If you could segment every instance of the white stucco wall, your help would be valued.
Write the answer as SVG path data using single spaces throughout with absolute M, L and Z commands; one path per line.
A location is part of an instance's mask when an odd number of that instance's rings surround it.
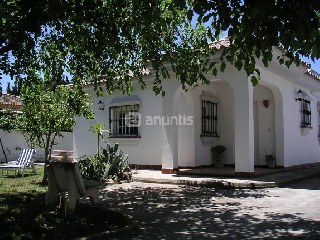
M 226 151 L 224 155 L 224 162 L 227 164 L 234 164 L 234 120 L 233 116 L 234 112 L 234 99 L 232 91 L 230 87 L 227 82 L 220 80 L 213 80 L 209 85 L 205 86 L 199 86 L 198 88 L 190 90 L 190 92 L 192 95 L 195 107 L 194 116 L 194 128 L 195 150 L 195 160 L 193 166 L 208 165 L 212 164 L 211 153 L 211 148 L 216 145 L 222 144 L 222 145 L 226 146 Z M 212 92 L 219 101 L 217 105 L 218 117 L 217 123 L 218 125 L 218 134 L 220 137 L 216 139 L 213 143 L 206 143 L 205 140 L 200 138 L 201 132 L 201 101 L 200 97 L 203 91 Z
M 310 102 L 311 110 L 311 117 L 312 129 L 307 129 L 306 133 L 303 133 L 300 127 L 301 119 L 301 112 L 300 102 L 294 100 L 295 96 L 294 93 L 300 89 L 305 92 L 310 96 L 311 94 L 305 89 L 300 86 L 296 86 L 292 84 L 291 85 L 286 92 L 288 99 L 292 99 L 292 101 L 287 101 L 287 105 L 286 108 L 288 112 L 284 122 L 285 138 L 285 158 L 284 165 L 285 167 L 307 163 L 312 163 L 320 161 L 320 150 L 318 138 L 318 122 L 317 103 L 317 99 L 312 97 L 311 104 Z
M 8 161 L 12 161 L 17 159 L 20 153 L 22 148 L 28 148 L 28 145 L 21 134 L 17 132 L 11 132 L 9 133 L 0 129 L 0 137 L 2 140 L 3 145 Z M 71 132 L 63 132 L 63 137 L 60 137 L 56 139 L 57 145 L 53 145 L 53 149 L 73 150 L 73 133 Z M 35 160 L 38 161 L 44 161 L 44 150 L 37 147 L 36 146 L 36 151 Z M 5 158 L 1 148 L 1 145 L 0 147 L 0 161 L 4 162 Z
M 254 141 L 256 154 L 255 157 L 255 165 L 268 165 L 265 161 L 265 157 L 266 153 L 276 155 L 275 132 L 275 104 L 273 95 L 271 89 L 260 84 L 254 88 L 254 103 L 255 105 L 254 114 L 256 118 L 255 121 L 255 143 Z M 263 104 L 264 100 L 268 101 L 269 106 L 265 107 Z
M 234 153 L 234 99 L 234 95 L 232 90 L 229 84 L 225 81 L 218 81 L 213 83 L 217 86 L 217 96 L 220 100 L 218 107 L 218 129 L 220 137 L 219 144 L 225 145 L 226 149 L 224 155 L 224 164 L 235 164 Z
M 162 153 L 161 148 L 162 144 L 161 139 L 162 134 L 160 125 L 152 126 L 147 125 L 147 116 L 162 116 L 162 104 L 160 96 L 154 96 L 153 91 L 138 91 L 132 94 L 140 99 L 141 103 L 139 111 L 142 115 L 140 133 L 141 138 L 109 138 L 108 140 L 111 144 L 118 143 L 121 149 L 128 155 L 130 164 L 153 165 L 161 165 L 162 159 Z M 101 122 L 106 124 L 106 128 L 108 129 L 109 123 L 109 114 L 108 105 L 112 100 L 113 97 L 122 97 L 122 94 L 114 94 L 111 96 L 99 97 L 95 97 L 95 94 L 92 88 L 86 90 L 92 95 L 93 107 L 92 107 L 95 113 L 95 121 L 79 118 L 77 120 L 77 124 L 74 130 L 74 143 L 73 147 L 75 156 L 80 157 L 84 155 L 94 155 L 97 151 L 97 137 L 89 131 L 91 125 L 95 122 Z M 105 109 L 101 111 L 98 108 L 97 103 L 101 100 L 105 105 Z
M 213 163 L 211 157 L 211 150 L 212 144 L 208 145 L 204 143 L 203 142 L 200 136 L 201 134 L 201 102 L 200 97 L 202 93 L 203 90 L 213 93 L 216 98 L 217 96 L 217 90 L 212 82 L 210 85 L 206 86 L 200 86 L 192 91 L 192 94 L 195 105 L 194 122 L 195 126 L 195 150 L 196 166 L 207 165 L 209 165 Z M 220 134 L 220 126 L 218 121 L 218 134 Z M 220 104 L 219 102 L 218 105 Z
M 151 87 L 144 91 L 135 91 L 133 95 L 138 97 L 141 102 L 140 112 L 142 116 L 142 124 L 140 128 L 141 139 L 109 139 L 111 143 L 119 142 L 120 146 L 129 156 L 130 164 L 151 165 L 160 165 L 166 169 L 173 169 L 179 166 L 198 166 L 212 164 L 211 157 L 211 145 L 204 144 L 201 134 L 201 98 L 202 90 L 212 92 L 219 101 L 218 106 L 218 132 L 220 136 L 213 145 L 222 144 L 226 146 L 226 151 L 224 157 L 224 164 L 235 164 L 236 172 L 245 172 L 249 173 L 254 171 L 254 165 L 264 165 L 265 150 L 275 153 L 277 160 L 277 166 L 287 167 L 302 164 L 319 162 L 320 150 L 318 138 L 318 117 L 317 106 L 319 93 L 315 96 L 314 91 L 320 88 L 320 83 L 303 73 L 301 69 L 289 70 L 272 62 L 268 69 L 258 64 L 261 74 L 261 82 L 254 88 L 245 73 L 229 66 L 226 68 L 225 72 L 216 76 L 208 76 L 211 82 L 207 87 L 201 85 L 185 93 L 176 79 L 165 80 L 162 85 L 166 91 L 166 97 L 155 96 Z M 74 133 L 73 149 L 76 156 L 91 155 L 96 153 L 97 139 L 89 130 L 92 121 L 79 118 Z M 301 133 L 300 124 L 301 116 L 300 102 L 295 101 L 295 93 L 300 89 L 311 97 L 312 127 L 307 135 Z M 168 117 L 180 115 L 192 116 L 194 124 L 190 126 L 166 125 L 146 126 L 146 116 L 157 116 Z M 108 123 L 109 119 L 108 104 L 115 97 L 122 97 L 121 93 L 100 98 L 93 97 L 93 108 L 96 113 L 96 121 Z M 100 100 L 105 103 L 105 111 L 98 110 L 97 104 Z M 262 100 L 269 100 L 268 108 L 263 106 Z M 87 90 L 94 96 L 93 88 Z M 258 122 L 256 129 L 254 119 Z
M 320 88 L 320 82 L 300 72 L 284 69 L 278 66 L 270 66 L 269 69 L 260 68 L 262 83 L 270 88 L 274 97 L 275 105 L 275 139 L 277 164 L 286 167 L 309 163 L 315 163 L 320 161 L 320 148 L 318 138 L 318 118 L 317 105 L 318 99 L 311 94 L 311 89 L 316 90 Z M 301 119 L 301 109 L 300 102 L 295 100 L 295 93 L 300 89 L 310 97 L 311 97 L 311 118 L 313 128 L 309 130 L 308 134 L 303 134 L 300 127 Z
M 177 126 L 178 136 L 177 140 L 178 142 L 178 166 L 196 166 L 197 162 L 196 159 L 195 140 L 196 142 L 195 125 L 194 117 L 195 107 L 195 103 L 193 98 L 190 92 L 186 92 L 179 88 L 175 94 L 174 99 L 176 106 L 176 110 L 175 112 L 177 117 L 183 117 L 184 121 L 181 121 L 182 124 L 179 123 L 178 128 Z

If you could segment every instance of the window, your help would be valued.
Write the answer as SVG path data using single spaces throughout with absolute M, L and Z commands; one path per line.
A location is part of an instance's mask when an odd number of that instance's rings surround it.
M 134 104 L 130 105 L 126 105 L 116 106 L 109 107 L 109 119 L 110 133 L 110 137 L 139 137 L 139 113 L 138 115 L 139 108 L 139 104 Z
M 296 94 L 296 98 L 295 99 L 296 101 L 300 101 L 301 107 L 301 122 L 300 127 L 303 128 L 311 128 L 311 109 L 310 105 L 311 99 L 306 93 L 304 93 L 300 88 Z
M 217 133 L 217 103 L 215 102 L 210 101 L 202 100 L 202 127 L 201 136 L 218 136 Z
M 301 128 L 304 128 L 311 127 L 311 114 L 310 101 L 303 99 L 301 101 Z

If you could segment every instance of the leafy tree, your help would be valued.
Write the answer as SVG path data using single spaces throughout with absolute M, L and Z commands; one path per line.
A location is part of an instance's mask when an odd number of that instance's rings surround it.
M 6 90 L 7 94 L 18 96 L 19 96 L 21 92 L 21 88 L 23 83 L 23 78 L 19 77 L 21 76 L 16 76 L 15 79 L 14 84 L 12 87 L 9 81 L 7 84 L 7 86 Z
M 7 94 L 10 94 L 11 90 L 11 85 L 9 81 L 7 84 L 7 86 L 6 90 Z
M 312 60 L 320 58 L 320 50 L 319 46 L 320 40 L 320 1 L 316 0 L 306 1 L 288 1 L 284 0 L 276 1 L 258 1 L 250 0 L 242 1 L 238 0 L 218 1 L 201 1 L 195 1 L 193 10 L 199 15 L 197 19 L 199 23 L 208 24 L 208 28 L 209 38 L 213 40 L 218 37 L 219 32 L 223 31 L 227 31 L 232 43 L 230 47 L 224 50 L 220 59 L 229 62 L 239 69 L 244 69 L 248 75 L 253 74 L 259 75 L 259 71 L 255 68 L 256 58 L 261 60 L 266 67 L 273 57 L 272 47 L 278 46 L 285 50 L 283 56 L 278 57 L 279 64 L 284 64 L 289 68 L 292 63 L 299 64 L 299 56 L 309 56 Z M 257 84 L 258 77 L 251 77 L 253 84 Z M 222 63 L 221 67 L 226 66 Z
M 19 96 L 21 93 L 22 82 L 23 80 L 24 79 L 20 78 L 20 76 L 16 76 L 15 79 L 14 84 L 9 90 L 9 92 L 7 89 L 7 93 L 12 95 Z
M 256 85 L 259 74 L 255 64 L 255 57 L 260 58 L 267 67 L 272 58 L 272 47 L 281 45 L 287 51 L 277 60 L 288 66 L 297 61 L 299 55 L 310 56 L 314 59 L 320 57 L 319 43 L 320 39 L 320 0 L 301 1 L 295 0 L 262 1 L 246 0 L 228 0 L 224 1 L 204 0 L 62 0 L 31 1 L 27 0 L 11 0 L 0 2 L 0 29 L 0 70 L 4 73 L 12 75 L 26 74 L 31 65 L 38 69 L 36 61 L 44 43 L 54 43 L 63 60 L 64 68 L 73 78 L 73 83 L 78 84 L 82 79 L 97 81 L 101 75 L 106 81 L 105 88 L 110 92 L 119 89 L 127 93 L 132 91 L 132 76 L 136 76 L 140 81 L 140 85 L 144 89 L 143 70 L 151 66 L 155 71 L 153 89 L 156 93 L 163 93 L 162 79 L 169 77 L 168 67 L 171 67 L 182 84 L 194 86 L 199 82 L 208 83 L 206 73 L 210 72 L 214 74 L 225 69 L 226 63 L 230 63 L 240 69 L 244 69 L 248 75 L 253 74 L 252 82 Z M 217 41 L 222 31 L 227 31 L 232 43 L 231 47 L 220 51 L 209 46 L 208 41 Z M 216 53 L 219 59 L 213 61 L 211 55 Z
M 93 118 L 93 113 L 90 108 L 89 96 L 83 90 L 82 85 L 68 85 L 64 73 L 64 59 L 62 53 L 58 50 L 58 46 L 53 42 L 43 40 L 41 44 L 41 49 L 38 50 L 38 58 L 29 61 L 30 65 L 26 66 L 26 74 L 19 79 L 24 83 L 21 88 L 21 94 L 20 98 L 22 103 L 22 113 L 18 114 L 12 125 L 17 130 L 23 134 L 28 142 L 33 146 L 38 146 L 44 149 L 45 159 L 46 164 L 50 159 L 52 147 L 56 144 L 56 138 L 61 135 L 61 131 L 71 131 L 75 124 L 75 116 L 83 116 L 87 118 Z M 43 180 L 46 181 L 46 173 Z
M 22 134 L 30 146 L 37 146 L 44 149 L 45 159 L 46 164 L 50 159 L 52 148 L 56 143 L 56 138 L 62 136 L 61 132 L 66 131 L 71 131 L 75 125 L 75 116 L 83 116 L 87 118 L 93 118 L 93 113 L 90 109 L 90 104 L 88 100 L 89 96 L 85 94 L 80 86 L 75 86 L 71 87 L 66 85 L 60 85 L 52 89 L 50 85 L 43 81 L 39 81 L 29 86 L 24 86 L 22 90 L 21 100 L 23 104 L 21 114 L 8 109 L 0 112 L 0 128 L 9 132 L 13 130 L 18 131 Z M 46 180 L 46 175 L 44 175 L 44 183 Z
M 4 130 L 5 131 L 10 132 L 16 129 L 16 123 L 17 113 L 13 111 L 10 109 L 0 109 L 0 129 Z
M 93 118 L 88 99 L 88 97 L 82 91 L 81 87 L 75 87 L 71 88 L 63 85 L 58 86 L 53 90 L 47 87 L 44 81 L 37 84 L 34 84 L 23 88 L 21 99 L 23 104 L 22 109 L 22 113 L 17 117 L 16 126 L 18 130 L 28 137 L 31 143 L 44 149 L 45 157 L 45 164 L 50 160 L 50 158 L 52 148 L 56 143 L 56 138 L 63 135 L 60 132 L 72 130 L 75 124 L 75 116 L 84 116 L 88 118 Z

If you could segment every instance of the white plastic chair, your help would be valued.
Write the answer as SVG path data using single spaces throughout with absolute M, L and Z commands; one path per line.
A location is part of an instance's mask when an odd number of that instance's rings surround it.
M 32 170 L 33 174 L 36 174 L 36 171 L 34 165 L 34 156 L 36 152 L 36 150 L 34 149 L 23 149 L 21 152 L 19 157 L 17 161 L 11 161 L 5 164 L 0 164 L 0 169 L 2 169 L 2 178 L 4 175 L 5 170 L 7 175 L 10 170 L 15 172 L 15 177 L 19 171 L 20 172 L 21 172 L 23 178 L 24 176 L 25 170 L 30 169 Z

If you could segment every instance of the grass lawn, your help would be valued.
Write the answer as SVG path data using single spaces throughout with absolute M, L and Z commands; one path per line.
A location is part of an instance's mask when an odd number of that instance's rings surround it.
M 45 206 L 45 193 L 48 187 L 41 185 L 43 173 L 43 168 L 39 167 L 36 175 L 25 175 L 24 179 L 20 176 L 16 177 L 0 177 L 0 239 L 68 239 L 76 237 L 88 235 L 97 231 L 106 230 L 106 225 L 100 226 L 89 221 L 85 218 L 72 216 L 65 218 L 62 213 L 55 210 L 50 212 Z

